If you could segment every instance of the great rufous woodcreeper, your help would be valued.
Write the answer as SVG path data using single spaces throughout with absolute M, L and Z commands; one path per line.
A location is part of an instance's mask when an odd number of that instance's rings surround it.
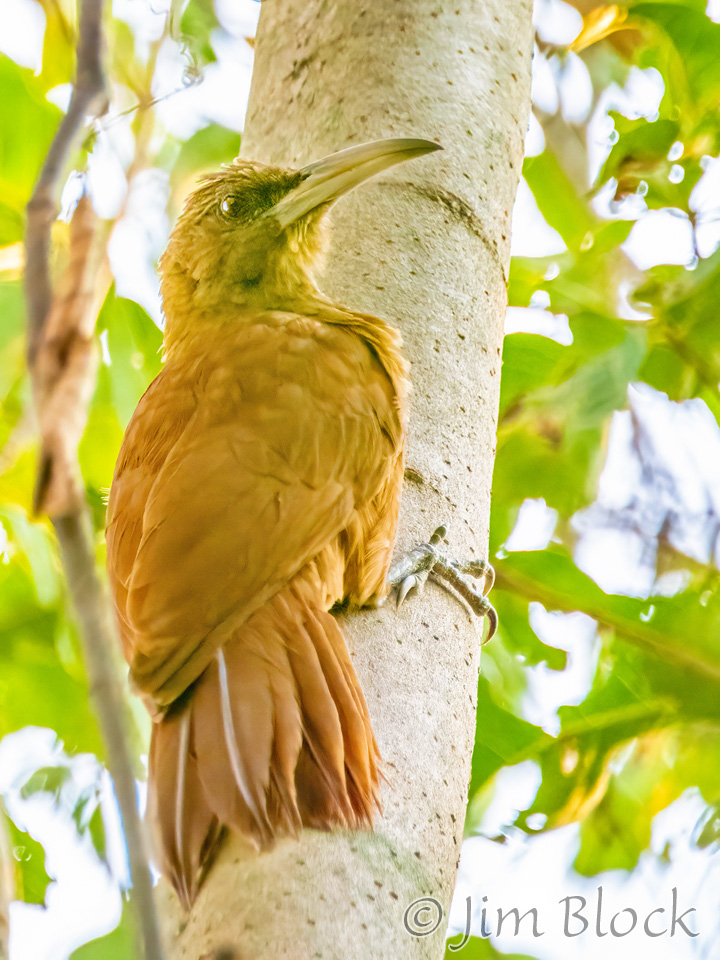
M 141 399 L 126 432 L 113 479 L 107 518 L 108 569 L 129 675 L 154 718 L 149 761 L 149 813 L 158 839 L 158 862 L 186 906 L 192 903 L 223 827 L 235 828 L 260 849 L 302 828 L 369 828 L 379 805 L 379 756 L 365 701 L 332 608 L 338 600 L 361 607 L 386 596 L 402 480 L 408 378 L 398 332 L 384 320 L 335 303 L 318 289 L 314 277 L 326 246 L 325 213 L 333 202 L 359 183 L 397 163 L 440 149 L 433 141 L 392 138 L 349 148 L 296 171 L 238 159 L 202 181 L 186 202 L 161 261 L 161 289 L 165 319 L 164 367 Z

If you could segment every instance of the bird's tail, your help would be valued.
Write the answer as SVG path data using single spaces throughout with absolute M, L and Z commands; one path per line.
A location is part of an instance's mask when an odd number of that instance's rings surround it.
M 302 825 L 322 829 L 371 827 L 379 802 L 379 756 L 365 701 L 337 621 L 312 598 L 307 582 L 299 576 L 258 610 L 220 650 L 200 678 L 153 728 L 150 756 L 149 811 L 155 826 L 160 864 L 187 907 L 193 901 L 223 826 L 236 829 L 260 849 L 271 845 L 277 836 L 297 835 Z

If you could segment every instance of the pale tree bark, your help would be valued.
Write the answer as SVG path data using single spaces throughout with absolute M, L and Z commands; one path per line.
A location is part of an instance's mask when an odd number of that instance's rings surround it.
M 392 0 L 264 0 L 261 13 L 252 90 L 242 155 L 285 165 L 299 165 L 351 144 L 386 136 L 421 136 L 437 140 L 446 149 L 370 182 L 339 204 L 334 214 L 334 241 L 322 287 L 341 302 L 387 317 L 402 329 L 413 380 L 408 461 L 398 552 L 428 538 L 439 521 L 449 522 L 449 548 L 458 559 L 485 555 L 499 387 L 512 205 L 521 168 L 529 105 L 532 36 L 530 0 Z M 372 960 L 442 957 L 446 920 L 425 937 L 410 936 L 403 921 L 410 903 L 431 896 L 447 911 L 459 858 L 475 724 L 476 693 L 482 625 L 457 601 L 432 583 L 397 613 L 393 604 L 346 618 L 344 626 L 385 762 L 384 815 L 373 834 L 323 834 L 305 830 L 300 841 L 282 841 L 272 853 L 250 857 L 235 838 L 225 844 L 186 923 L 168 891 L 162 893 L 173 958 L 219 957 Z M 432 902 L 416 919 L 435 927 Z

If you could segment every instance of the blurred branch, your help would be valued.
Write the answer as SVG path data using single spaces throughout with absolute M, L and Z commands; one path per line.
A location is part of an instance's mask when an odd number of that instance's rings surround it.
M 101 63 L 101 20 L 102 4 L 96 0 L 84 0 L 81 6 L 77 61 L 77 74 L 68 109 L 51 144 L 43 165 L 38 182 L 28 205 L 27 214 L 25 290 L 28 307 L 28 362 L 32 365 L 52 302 L 52 290 L 49 261 L 51 226 L 57 215 L 55 191 L 71 148 L 84 123 L 87 113 L 93 111 L 98 115 L 105 110 L 106 100 Z
M 110 610 L 95 568 L 93 537 L 77 459 L 77 444 L 85 424 L 87 407 L 94 383 L 95 365 L 92 338 L 95 314 L 93 293 L 99 248 L 95 216 L 88 198 L 81 199 L 72 218 L 69 265 L 53 297 L 49 262 L 52 224 L 57 210 L 55 198 L 66 161 L 89 112 L 100 113 L 106 104 L 101 63 L 101 0 L 83 0 L 81 7 L 76 81 L 68 110 L 51 145 L 28 208 L 25 285 L 28 314 L 28 359 L 41 433 L 41 455 L 35 497 L 36 507 L 49 513 L 59 541 L 67 578 L 79 621 L 90 688 L 100 722 L 125 831 L 133 889 L 133 900 L 144 960 L 161 960 L 162 950 L 144 834 L 137 806 L 136 788 L 124 723 L 125 705 L 112 654 L 117 645 Z
M 87 409 L 94 385 L 96 362 L 93 335 L 95 315 L 93 299 L 94 281 L 98 264 L 98 245 L 96 241 L 96 219 L 89 197 L 85 196 L 78 203 L 70 224 L 70 249 L 68 266 L 53 298 L 31 360 L 34 393 L 41 434 L 41 450 L 34 499 L 35 512 L 47 512 L 52 518 L 80 509 L 84 497 L 77 461 L 77 447 L 85 425 Z

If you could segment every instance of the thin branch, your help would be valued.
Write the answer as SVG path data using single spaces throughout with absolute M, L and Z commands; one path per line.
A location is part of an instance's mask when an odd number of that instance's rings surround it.
M 137 805 L 137 794 L 125 724 L 126 705 L 121 691 L 112 651 L 116 639 L 106 598 L 96 573 L 90 520 L 87 511 L 54 518 L 53 523 L 61 548 L 64 566 L 84 640 L 84 656 L 90 684 L 90 692 L 99 718 L 110 771 L 122 817 L 133 887 L 132 902 L 136 912 L 145 960 L 162 960 L 163 954 L 146 848 L 146 840 Z
M 96 571 L 92 528 L 77 461 L 77 444 L 84 426 L 95 375 L 93 336 L 96 308 L 94 295 L 99 254 L 97 222 L 88 198 L 81 199 L 71 221 L 69 265 L 54 297 L 49 262 L 52 224 L 57 214 L 56 197 L 66 162 L 90 112 L 96 116 L 106 107 L 101 61 L 102 37 L 102 0 L 82 0 L 77 58 L 77 75 L 69 108 L 50 147 L 28 209 L 25 283 L 28 312 L 28 357 L 41 435 L 41 459 L 35 495 L 36 506 L 48 512 L 57 535 L 71 594 L 79 621 L 90 691 L 99 720 L 122 819 L 127 844 L 141 954 L 148 960 L 162 960 L 162 947 L 144 835 L 137 806 L 136 787 L 125 725 L 126 706 L 113 657 L 117 645 L 111 612 Z
M 83 505 L 84 495 L 77 458 L 77 450 L 85 425 L 88 406 L 94 386 L 97 359 L 93 337 L 95 315 L 93 295 L 99 257 L 96 226 L 97 219 L 88 196 L 83 196 L 75 209 L 70 226 L 70 248 L 67 268 L 53 296 L 49 312 L 39 335 L 31 366 L 33 386 L 41 437 L 41 450 L 34 497 L 35 513 L 45 511 L 51 518 L 73 512 Z
M 32 364 L 52 302 L 52 288 L 49 263 L 51 226 L 57 215 L 56 190 L 69 153 L 89 111 L 93 110 L 97 116 L 104 110 L 106 101 L 101 61 L 102 32 L 101 27 L 102 3 L 98 0 L 83 0 L 81 7 L 77 56 L 77 74 L 68 109 L 49 148 L 39 179 L 27 208 L 25 291 L 28 308 L 28 363 Z

